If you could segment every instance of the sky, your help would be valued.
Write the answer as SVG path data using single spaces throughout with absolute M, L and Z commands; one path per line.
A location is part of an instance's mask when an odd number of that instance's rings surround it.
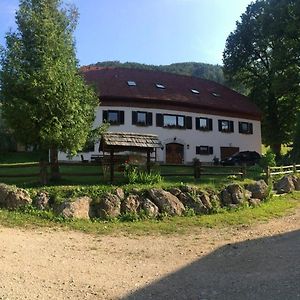
M 168 64 L 180 62 L 200 62 L 214 64 L 222 64 L 222 55 L 228 35 L 235 29 L 236 23 L 252 0 L 65 0 L 64 3 L 73 3 L 77 6 L 80 16 L 78 25 L 75 32 L 77 56 L 81 65 L 86 65 L 102 61 L 111 60 L 127 61 L 158 65 Z M 19 0 L 0 0 L 0 45 L 5 46 L 5 32 L 16 29 L 14 16 L 19 4 Z

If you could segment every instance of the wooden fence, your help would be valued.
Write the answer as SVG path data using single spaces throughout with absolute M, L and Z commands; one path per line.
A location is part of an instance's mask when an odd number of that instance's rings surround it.
M 266 175 L 268 182 L 272 177 L 273 176 L 280 175 L 284 175 L 291 174 L 300 173 L 300 164 L 294 164 L 292 165 L 284 166 L 268 167 L 266 171 Z
M 107 175 L 107 181 L 113 183 L 116 178 L 124 178 L 124 164 L 109 161 L 105 162 L 60 162 L 58 166 L 63 167 L 60 173 L 60 177 L 94 177 L 103 178 Z M 222 166 L 207 165 L 199 163 L 192 165 L 181 165 L 163 164 L 158 167 L 162 177 L 193 177 L 198 180 L 204 176 L 228 176 L 232 175 L 240 177 L 243 179 L 246 175 L 246 168 L 233 166 L 228 167 Z M 20 178 L 35 177 L 41 183 L 46 185 L 49 181 L 49 171 L 50 164 L 47 162 L 42 162 L 38 163 L 12 164 L 0 164 L 0 178 Z M 98 171 L 89 172 L 79 170 L 87 167 L 99 167 Z M 8 169 L 16 169 L 18 172 L 9 172 Z M 152 170 L 149 165 L 146 169 L 148 172 Z M 68 167 L 70 167 L 71 172 L 67 172 Z M 25 170 L 25 172 L 21 172 L 21 170 Z

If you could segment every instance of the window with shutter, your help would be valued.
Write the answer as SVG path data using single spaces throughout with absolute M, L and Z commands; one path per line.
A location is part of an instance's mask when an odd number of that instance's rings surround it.
M 213 147 L 209 146 L 196 146 L 196 154 L 199 155 L 209 155 L 213 154 Z
M 103 111 L 103 120 L 111 124 L 109 125 L 117 125 L 124 124 L 124 111 L 110 110 L 106 111 Z
M 248 122 L 239 122 L 239 133 L 246 134 L 253 134 L 253 124 Z
M 218 120 L 219 130 L 221 132 L 230 133 L 234 132 L 234 123 L 233 121 L 225 120 Z
M 199 117 L 201 118 L 196 118 L 196 128 L 197 130 L 206 131 L 211 131 L 213 129 L 212 126 L 212 119 L 208 118 Z

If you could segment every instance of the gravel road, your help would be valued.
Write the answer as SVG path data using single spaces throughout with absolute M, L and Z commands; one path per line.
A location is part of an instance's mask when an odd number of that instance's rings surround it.
M 31 230 L 0 227 L 0 299 L 131 299 L 280 299 L 300 299 L 300 208 L 294 214 L 255 225 L 217 229 L 200 229 L 187 235 L 147 236 L 124 235 L 112 236 L 91 235 L 77 232 L 52 229 Z

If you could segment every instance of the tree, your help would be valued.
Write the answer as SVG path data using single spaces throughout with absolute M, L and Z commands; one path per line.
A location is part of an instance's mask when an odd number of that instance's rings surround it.
M 77 23 L 78 12 L 74 7 L 64 7 L 60 0 L 21 0 L 16 17 L 17 30 L 6 34 L 6 48 L 2 49 L 1 55 L 0 84 L 0 99 L 3 105 L 3 116 L 19 141 L 25 144 L 36 144 L 42 149 L 46 150 L 50 149 L 50 155 L 52 178 L 59 177 L 59 172 L 57 155 L 59 150 L 75 154 L 85 143 L 89 135 L 94 118 L 95 108 L 98 103 L 98 99 L 93 89 L 85 85 L 84 81 L 78 70 L 78 63 L 76 59 L 73 33 Z
M 294 138 L 297 115 L 300 106 L 299 99 L 300 33 L 300 12 L 298 0 L 258 0 L 248 6 L 246 11 L 241 17 L 241 21 L 237 22 L 236 29 L 228 37 L 223 55 L 224 71 L 232 82 L 243 84 L 248 92 L 251 99 L 259 106 L 263 113 L 262 128 L 263 142 L 270 146 L 278 158 L 280 154 L 281 144 L 290 142 Z

